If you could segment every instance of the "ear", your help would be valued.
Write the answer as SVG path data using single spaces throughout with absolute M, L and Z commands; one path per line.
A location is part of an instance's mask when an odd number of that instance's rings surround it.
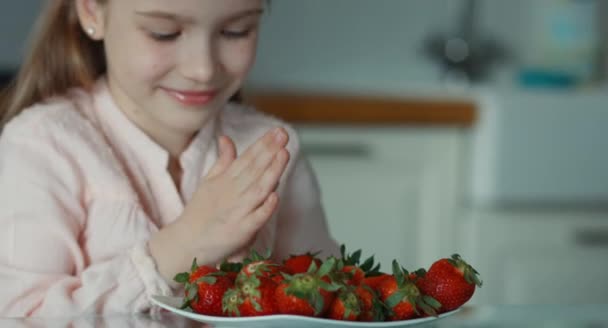
M 81 26 L 87 35 L 94 40 L 101 40 L 104 38 L 105 18 L 105 5 L 100 4 L 98 0 L 75 0 L 77 14 Z

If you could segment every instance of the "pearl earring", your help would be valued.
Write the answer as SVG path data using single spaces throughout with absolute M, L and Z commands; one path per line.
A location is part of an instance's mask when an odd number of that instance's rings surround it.
M 95 29 L 93 27 L 89 27 L 86 29 L 86 33 L 91 36 L 93 36 L 95 33 Z

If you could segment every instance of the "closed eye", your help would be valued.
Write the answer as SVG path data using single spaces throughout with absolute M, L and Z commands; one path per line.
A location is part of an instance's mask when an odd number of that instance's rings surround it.
M 222 36 L 228 39 L 237 39 L 246 38 L 252 33 L 253 29 L 249 28 L 250 29 L 240 30 L 222 30 L 221 33 Z
M 181 34 L 181 32 L 169 33 L 164 33 L 148 32 L 149 36 L 153 39 L 157 41 L 166 42 L 176 40 Z

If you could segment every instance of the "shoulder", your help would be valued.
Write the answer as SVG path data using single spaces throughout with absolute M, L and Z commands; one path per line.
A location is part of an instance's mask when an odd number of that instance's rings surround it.
M 82 90 L 74 90 L 64 96 L 51 98 L 43 102 L 38 103 L 24 110 L 5 125 L 2 131 L 2 139 L 11 139 L 16 140 L 26 138 L 31 141 L 46 143 L 51 142 L 58 142 L 69 147 L 71 143 L 99 141 L 99 132 L 86 113 L 90 106 L 86 103 L 90 102 L 90 96 Z
M 4 162 L 9 161 L 21 161 L 42 160 L 44 164 L 41 169 L 61 167 L 62 172 L 71 171 L 80 177 L 90 178 L 99 176 L 108 177 L 120 176 L 120 168 L 101 129 L 95 121 L 89 117 L 90 105 L 86 103 L 92 99 L 83 95 L 68 94 L 67 96 L 52 98 L 47 101 L 36 104 L 24 110 L 5 125 L 0 136 L 0 156 L 5 157 Z
M 276 127 L 281 127 L 285 129 L 291 138 L 287 147 L 293 157 L 300 152 L 300 141 L 296 129 L 288 123 L 278 118 L 260 111 L 251 106 L 241 104 L 229 103 L 222 113 L 221 118 L 221 128 L 222 132 L 233 138 L 238 148 L 246 147 L 253 143 L 269 130 Z

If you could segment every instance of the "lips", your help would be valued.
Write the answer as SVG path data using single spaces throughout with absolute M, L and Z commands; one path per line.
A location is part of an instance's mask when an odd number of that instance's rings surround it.
M 218 92 L 214 90 L 204 91 L 182 90 L 168 89 L 170 88 L 162 88 L 166 93 L 180 103 L 187 106 L 201 106 L 210 103 L 214 99 Z

